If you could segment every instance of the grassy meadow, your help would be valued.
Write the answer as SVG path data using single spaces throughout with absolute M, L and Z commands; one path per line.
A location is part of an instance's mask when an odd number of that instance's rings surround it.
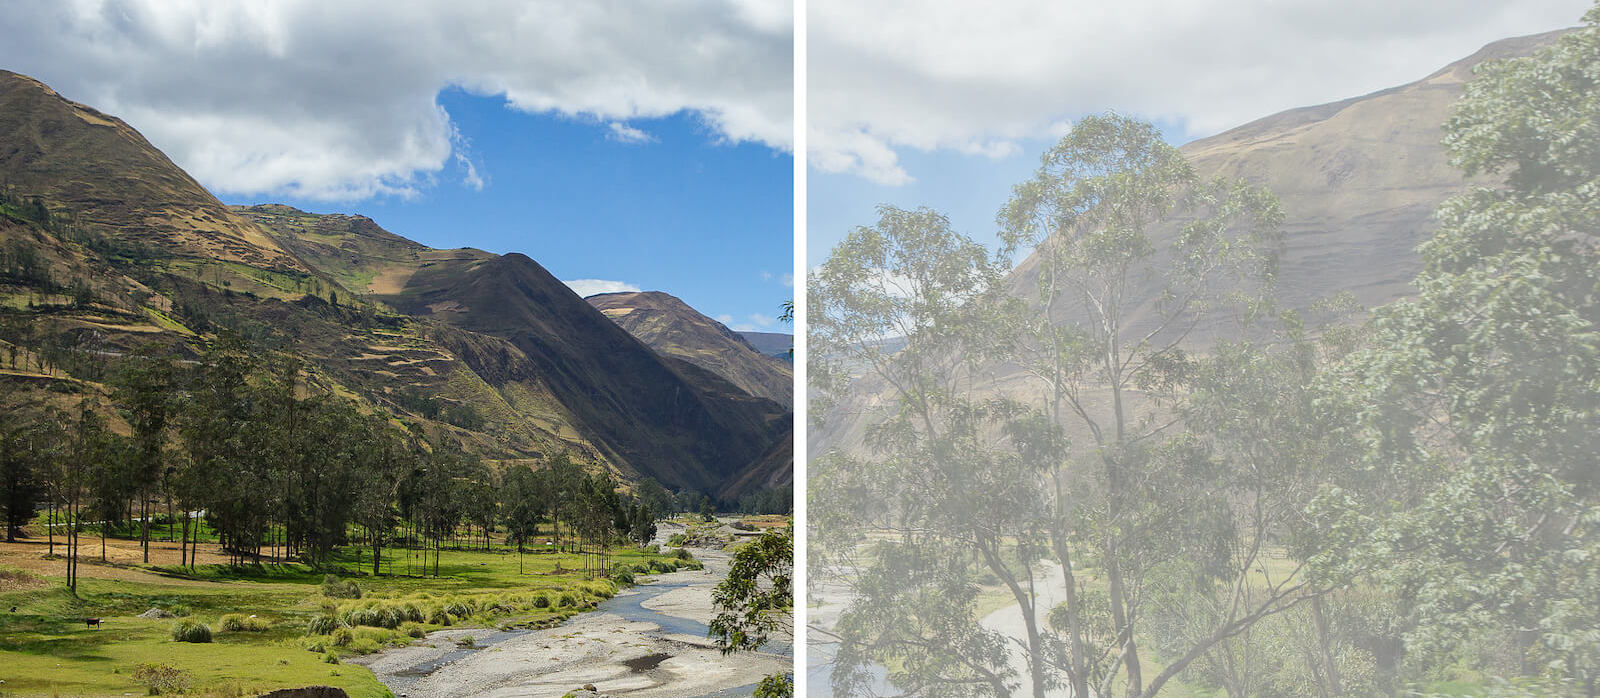
M 99 541 L 85 536 L 77 597 L 63 586 L 64 559 L 49 559 L 42 537 L 0 547 L 0 696 L 98 696 L 145 695 L 165 680 L 144 665 L 169 666 L 164 692 L 222 696 L 254 695 L 276 688 L 322 684 L 340 687 L 356 698 L 391 695 L 366 669 L 341 660 L 408 643 L 441 627 L 545 627 L 587 609 L 616 592 L 612 581 L 586 579 L 580 555 L 550 552 L 519 554 L 492 540 L 491 550 L 443 550 L 438 578 L 421 576 L 421 552 L 385 550 L 384 577 L 370 576 L 371 552 L 344 547 L 329 567 L 319 571 L 295 562 L 227 566 L 213 544 L 202 544 L 199 566 L 179 568 L 176 543 L 152 543 L 152 565 L 141 564 L 137 541 L 110 538 L 107 563 L 99 563 Z M 617 549 L 611 560 L 642 575 L 699 563 L 641 549 Z M 174 627 L 182 622 L 206 624 L 211 642 L 174 641 Z M 140 618 L 151 608 L 173 614 L 173 618 Z M 328 568 L 338 574 L 342 583 L 324 588 Z M 351 581 L 360 589 L 361 598 L 343 598 Z M 85 618 L 101 618 L 99 627 L 88 627 Z

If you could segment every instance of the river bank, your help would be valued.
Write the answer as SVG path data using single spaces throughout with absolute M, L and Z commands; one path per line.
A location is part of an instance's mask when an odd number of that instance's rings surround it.
M 705 564 L 704 571 L 683 571 L 651 576 L 652 583 L 625 590 L 590 612 L 579 614 L 557 627 L 541 630 L 504 632 L 480 629 L 452 629 L 430 633 L 424 642 L 349 661 L 366 666 L 399 697 L 426 698 L 453 696 L 557 698 L 591 683 L 602 694 L 632 698 L 674 698 L 746 695 L 763 676 L 792 669 L 792 657 L 766 653 L 740 653 L 724 656 L 706 636 L 706 624 L 713 615 L 710 593 L 727 572 L 728 556 L 720 550 L 691 549 Z M 471 648 L 457 646 L 469 636 L 473 639 Z

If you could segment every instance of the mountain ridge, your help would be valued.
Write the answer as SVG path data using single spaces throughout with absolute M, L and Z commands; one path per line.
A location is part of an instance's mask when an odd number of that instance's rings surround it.
M 793 371 L 787 363 L 763 353 L 744 337 L 671 295 L 660 291 L 594 294 L 585 298 L 588 303 L 656 351 L 682 359 L 718 374 L 749 394 L 770 399 L 787 406 L 793 403 Z
M 32 260 L 0 275 L 0 344 L 42 367 L 50 355 L 55 368 L 42 376 L 10 372 L 0 379 L 18 391 L 7 400 L 34 403 L 60 391 L 101 392 L 105 364 L 144 342 L 157 341 L 184 356 L 195 356 L 218 331 L 236 332 L 264 352 L 293 352 L 304 358 L 304 383 L 392 417 L 434 442 L 453 442 L 493 463 L 539 463 L 561 451 L 628 479 L 652 476 L 670 487 L 699 490 L 729 502 L 743 495 L 747 469 L 768 467 L 768 455 L 785 440 L 786 408 L 745 394 L 709 372 L 657 354 L 582 300 L 525 254 L 495 255 L 478 250 L 435 250 L 383 229 L 366 216 L 318 215 L 275 204 L 228 208 L 123 121 L 65 99 L 36 79 L 0 72 L 0 193 L 9 201 L 48 212 L 31 218 L 9 204 L 0 213 L 0 240 L 8 258 Z

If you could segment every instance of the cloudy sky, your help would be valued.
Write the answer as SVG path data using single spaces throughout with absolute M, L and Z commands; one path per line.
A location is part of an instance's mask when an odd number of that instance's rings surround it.
M 394 232 L 437 246 L 524 252 L 583 290 L 663 289 L 739 327 L 766 327 L 793 291 L 782 283 L 792 264 L 792 10 L 789 0 L 685 0 L 677 2 L 490 0 L 457 3 L 391 0 L 61 0 L 7 4 L 8 35 L 0 45 L 0 67 L 40 78 L 67 97 L 122 117 L 227 203 L 285 202 L 315 211 L 366 213 Z
M 812 0 L 806 4 L 808 41 L 808 264 L 818 264 L 851 227 L 873 222 L 875 204 L 928 205 L 947 211 L 955 224 L 977 238 L 992 236 L 994 215 L 1015 183 L 1029 176 L 1041 152 L 1081 115 L 1112 109 L 1155 121 L 1175 144 L 1186 142 L 1289 108 L 1338 100 L 1417 80 L 1492 41 L 1576 25 L 1593 0 L 1150 0 L 984 3 L 924 0 Z

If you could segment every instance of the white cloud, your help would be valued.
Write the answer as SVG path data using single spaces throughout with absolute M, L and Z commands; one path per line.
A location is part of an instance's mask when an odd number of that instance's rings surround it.
M 814 0 L 808 4 L 808 161 L 821 172 L 849 172 L 888 186 L 912 181 L 896 150 L 947 150 L 996 158 L 1014 154 L 1021 139 L 1060 137 L 1076 115 L 1111 109 L 1178 124 L 1192 135 L 1210 134 L 1288 108 L 1333 101 L 1412 81 L 1497 39 L 1575 25 L 1592 0 L 1303 0 L 1236 0 L 982 3 L 918 0 L 858 2 Z
M 580 296 L 585 297 L 605 293 L 638 292 L 642 291 L 640 287 L 622 281 L 595 279 L 562 280 L 565 284 Z
M 781 276 L 781 282 L 785 287 L 793 288 L 794 284 L 794 275 L 791 273 L 786 273 Z
M 655 137 L 644 131 L 620 122 L 613 121 L 608 124 L 609 133 L 607 135 L 608 139 L 624 143 L 646 143 L 656 141 Z
M 738 332 L 762 331 L 778 323 L 776 319 L 759 313 L 751 313 L 746 322 L 733 324 L 733 318 L 728 315 L 718 316 L 718 320 L 731 329 Z
M 760 276 L 761 280 L 765 282 L 773 280 L 773 274 L 768 271 L 761 271 Z
M 446 4 L 427 0 L 289 0 L 267 3 L 239 0 L 64 0 L 7 7 L 9 26 L 29 27 L 0 41 L 0 66 L 42 79 L 67 97 L 122 117 L 209 188 L 237 195 L 278 194 L 320 199 L 357 199 L 378 195 L 409 195 L 433 183 L 453 159 L 468 187 L 483 183 L 476 164 L 452 157 L 458 152 L 450 116 L 435 101 L 440 90 L 453 85 L 478 95 L 503 96 L 511 108 L 606 123 L 697 112 L 715 141 L 762 143 L 783 150 L 792 146 L 791 0 L 690 0 L 678 3 L 639 3 L 623 1 L 496 0 Z

